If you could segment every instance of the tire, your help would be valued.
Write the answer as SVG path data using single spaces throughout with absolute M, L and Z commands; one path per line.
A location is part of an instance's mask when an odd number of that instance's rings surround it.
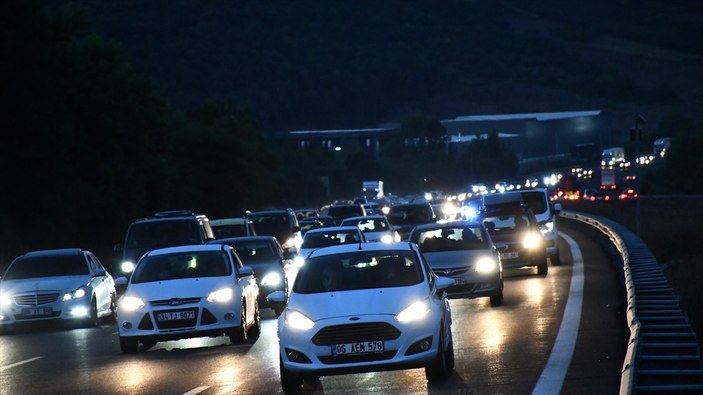
M 501 305 L 502 305 L 503 297 L 503 292 L 502 290 L 490 296 L 490 303 L 492 307 L 497 307 Z
M 115 293 L 114 292 L 111 296 L 110 313 L 108 316 L 104 317 L 105 322 L 112 323 L 116 323 L 117 319 L 117 298 Z
M 281 304 L 277 304 L 272 307 L 274 311 L 276 317 L 278 317 L 282 314 L 284 310 L 286 305 L 283 303 L 279 303 Z
M 95 298 L 92 298 L 91 301 L 89 316 L 85 318 L 83 326 L 89 328 L 97 327 L 100 323 L 100 319 L 98 316 L 97 306 L 97 302 Z
M 442 333 L 440 333 L 437 355 L 425 368 L 426 379 L 430 382 L 440 381 L 446 379 L 448 375 L 449 369 L 447 364 L 448 360 L 447 352 L 446 352 L 444 344 L 444 337 Z
M 240 310 L 241 312 L 241 324 L 238 326 L 230 330 L 229 335 L 230 340 L 232 344 L 241 344 L 247 341 L 248 335 L 246 325 L 246 313 L 245 306 L 243 303 Z
M 538 275 L 546 275 L 548 272 L 548 262 L 546 257 L 545 256 L 538 264 Z
M 300 375 L 290 371 L 285 368 L 282 361 L 279 356 L 279 358 L 281 387 L 284 392 L 298 392 L 302 390 L 303 381 L 303 377 Z
M 558 265 L 561 263 L 560 260 L 560 254 L 558 249 L 557 252 L 554 254 L 550 255 L 550 258 L 549 258 L 552 265 Z
M 139 344 L 138 339 L 129 337 L 119 337 L 120 348 L 123 353 L 130 354 L 134 354 L 138 352 L 138 346 Z
M 261 324 L 260 311 L 259 306 L 257 301 L 255 305 L 255 313 L 254 322 L 251 328 L 249 328 L 249 332 L 248 336 L 255 339 L 259 337 L 261 333 Z
M 455 358 L 453 340 L 453 335 L 451 335 L 451 328 L 450 331 L 449 350 L 446 351 L 448 355 L 447 356 L 447 371 L 448 375 L 452 370 L 453 372 L 455 365 Z

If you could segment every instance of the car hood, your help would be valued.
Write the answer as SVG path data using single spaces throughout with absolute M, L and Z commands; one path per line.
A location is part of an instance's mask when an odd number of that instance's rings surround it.
M 457 268 L 469 266 L 471 264 L 479 257 L 492 257 L 492 254 L 490 250 L 462 250 L 458 251 L 423 252 L 423 255 L 429 264 L 431 268 Z
M 288 302 L 288 309 L 299 311 L 314 321 L 344 316 L 356 315 L 383 314 L 396 315 L 415 301 L 426 299 L 429 292 L 428 285 L 424 281 L 416 285 L 405 287 L 383 288 L 319 293 L 313 294 L 303 294 L 293 293 Z
M 212 292 L 228 286 L 232 286 L 236 283 L 233 277 L 228 276 L 226 277 L 206 277 L 183 279 L 168 280 L 142 283 L 130 283 L 124 295 L 140 297 L 146 301 L 169 299 L 176 298 L 205 297 Z
M 21 292 L 50 291 L 69 292 L 89 283 L 91 277 L 88 275 L 78 275 L 76 276 L 70 276 L 48 277 L 0 281 L 0 289 L 5 292 L 19 293 Z

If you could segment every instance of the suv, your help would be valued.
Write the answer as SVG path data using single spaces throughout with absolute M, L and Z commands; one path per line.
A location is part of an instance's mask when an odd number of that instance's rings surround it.
M 114 251 L 122 254 L 121 271 L 127 275 L 132 272 L 136 263 L 143 254 L 154 249 L 176 246 L 198 244 L 204 244 L 208 241 L 215 239 L 209 220 L 204 214 L 197 215 L 187 210 L 156 212 L 153 217 L 138 219 L 131 224 L 127 231 L 124 243 L 119 243 L 114 246 Z
M 340 225 L 344 219 L 352 217 L 361 216 L 366 216 L 366 210 L 362 204 L 337 204 L 329 207 L 328 214 L 329 216 L 333 217 L 334 221 L 336 225 Z
M 274 236 L 286 251 L 291 248 L 299 249 L 302 242 L 301 228 L 295 213 L 291 208 L 285 209 L 250 212 L 243 217 L 251 220 L 258 235 Z
M 387 215 L 388 220 L 398 232 L 402 240 L 407 240 L 409 234 L 415 226 L 423 224 L 438 222 L 435 213 L 430 203 L 426 202 L 416 203 L 398 204 L 391 206 Z
M 553 205 L 550 201 L 549 194 L 545 188 L 531 189 L 491 194 L 482 196 L 480 210 L 484 210 L 488 209 L 492 206 L 513 202 L 523 203 L 532 211 L 538 222 L 540 231 L 544 237 L 547 253 L 553 265 L 560 263 L 560 257 L 558 245 L 558 231 L 556 219 L 556 215 L 561 211 L 561 204 L 557 203 Z

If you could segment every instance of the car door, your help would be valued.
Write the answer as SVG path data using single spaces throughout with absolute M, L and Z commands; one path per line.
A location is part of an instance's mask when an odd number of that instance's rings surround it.
M 110 284 L 106 270 L 104 268 L 97 258 L 92 254 L 88 254 L 86 256 L 92 277 L 90 281 L 96 301 L 98 312 L 109 310 L 111 301 Z
M 258 293 L 258 286 L 256 282 L 256 278 L 252 275 L 240 277 L 239 273 L 243 266 L 243 264 L 232 248 L 230 248 L 230 255 L 232 258 L 235 268 L 237 285 L 241 290 L 245 301 L 246 317 L 247 322 L 253 322 L 255 318 Z

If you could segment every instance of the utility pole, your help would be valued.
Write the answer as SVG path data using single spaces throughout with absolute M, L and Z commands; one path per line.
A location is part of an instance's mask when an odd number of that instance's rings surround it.
M 636 199 L 635 223 L 636 229 L 636 233 L 639 237 L 641 233 L 640 216 L 641 212 L 640 201 L 642 195 L 640 189 L 641 183 L 640 164 L 636 161 L 640 156 L 640 147 L 642 136 L 642 131 L 641 126 L 646 125 L 646 120 L 642 115 L 638 114 L 634 118 L 635 127 L 630 132 L 630 140 L 635 142 L 635 178 L 636 176 L 635 184 L 636 192 L 638 196 Z

